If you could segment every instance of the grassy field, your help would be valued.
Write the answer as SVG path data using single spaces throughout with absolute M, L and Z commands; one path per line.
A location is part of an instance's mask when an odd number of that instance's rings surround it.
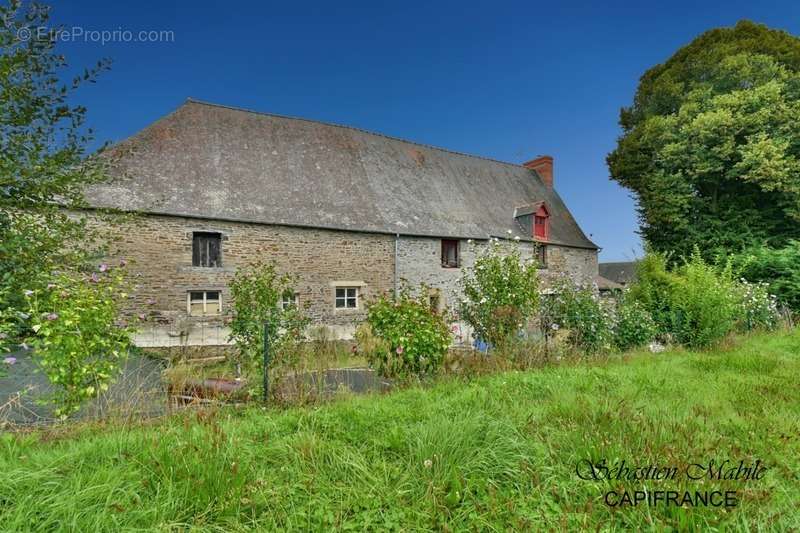
M 3 531 L 54 530 L 95 531 L 187 529 L 230 531 L 250 528 L 308 530 L 521 530 L 597 528 L 790 530 L 800 528 L 800 335 L 796 332 L 748 337 L 713 353 L 632 354 L 600 363 L 565 364 L 535 371 L 498 374 L 469 382 L 450 380 L 427 389 L 413 388 L 384 396 L 346 397 L 326 406 L 279 411 L 259 409 L 183 415 L 136 427 L 87 426 L 64 433 L 4 434 L 0 440 L 0 526 Z M 710 460 L 752 463 L 757 460 L 767 467 L 758 480 L 686 480 L 608 481 L 582 480 L 576 473 L 576 463 L 606 459 L 610 465 L 623 459 L 629 467 L 706 465 Z M 642 491 L 736 491 L 737 507 L 644 505 L 612 507 L 604 502 L 606 493 Z

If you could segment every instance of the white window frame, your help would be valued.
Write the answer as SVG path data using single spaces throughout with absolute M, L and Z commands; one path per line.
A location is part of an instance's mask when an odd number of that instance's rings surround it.
M 222 314 L 222 290 L 210 290 L 191 290 L 187 291 L 187 314 L 190 316 L 218 316 Z M 191 294 L 198 292 L 203 293 L 203 310 L 202 314 L 192 314 L 192 301 Z M 218 297 L 217 301 L 212 300 L 208 300 L 208 293 L 212 292 L 217 293 Z M 217 307 L 217 313 L 209 313 L 208 305 L 213 305 L 216 303 Z M 199 299 L 194 301 L 199 302 Z
M 356 285 L 357 286 L 334 286 L 334 308 L 336 311 L 349 310 L 356 310 L 360 308 L 361 287 Z M 355 306 L 351 307 L 347 306 L 348 300 L 354 300 Z M 338 296 L 338 291 L 341 290 L 346 291 L 343 297 Z M 345 304 L 341 307 L 337 304 L 341 301 Z M 353 291 L 353 296 L 349 296 L 349 291 Z
M 297 292 L 291 292 L 291 299 L 286 298 L 286 294 L 281 295 L 280 306 L 281 310 L 286 310 L 293 306 L 298 309 L 299 305 L 299 298 Z

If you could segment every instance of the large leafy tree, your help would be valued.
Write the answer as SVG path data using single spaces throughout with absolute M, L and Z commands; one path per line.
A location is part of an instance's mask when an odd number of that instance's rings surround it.
M 89 267 L 103 235 L 92 229 L 77 209 L 83 206 L 81 193 L 88 184 L 104 179 L 104 158 L 85 156 L 93 134 L 84 124 L 86 109 L 73 103 L 73 93 L 82 83 L 90 82 L 109 64 L 104 61 L 65 84 L 61 81 L 69 68 L 65 58 L 58 53 L 50 30 L 47 7 L 33 3 L 21 4 L 19 0 L 0 6 L 0 349 L 24 341 L 35 347 L 34 356 L 56 389 L 53 399 L 58 404 L 57 415 L 66 416 L 77 410 L 82 401 L 95 396 L 108 387 L 129 349 L 132 327 L 118 318 L 126 296 L 123 270 L 105 263 Z
M 615 150 L 607 158 L 612 178 L 635 193 L 639 207 L 641 233 L 652 249 L 688 256 L 696 244 L 710 257 L 759 245 L 779 247 L 800 236 L 800 38 L 744 20 L 732 28 L 715 29 L 705 33 L 642 76 L 632 105 L 621 110 L 620 121 L 623 131 Z
M 86 159 L 86 150 L 93 133 L 84 126 L 86 109 L 71 103 L 73 91 L 85 82 L 92 82 L 99 71 L 107 67 L 107 61 L 101 61 L 93 69 L 85 70 L 68 83 L 62 81 L 68 67 L 65 57 L 57 52 L 55 40 L 50 39 L 48 7 L 33 3 L 22 5 L 19 0 L 12 0 L 6 5 L 0 5 L 0 314 L 6 340 L 20 338 L 26 333 L 24 324 L 16 320 L 27 304 L 23 293 L 45 285 L 53 271 L 77 268 L 86 256 L 88 236 L 83 220 L 67 214 L 64 208 L 81 206 L 81 190 L 87 184 L 101 179 L 104 173 L 99 159 Z

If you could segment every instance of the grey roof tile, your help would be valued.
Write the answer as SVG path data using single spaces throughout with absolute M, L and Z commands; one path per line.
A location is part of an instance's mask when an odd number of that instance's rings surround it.
M 507 229 L 522 239 L 529 240 L 514 219 L 515 207 L 545 201 L 551 214 L 550 243 L 594 249 L 598 247 L 586 237 L 555 190 L 544 185 L 537 173 L 522 166 L 436 148 L 353 128 L 187 100 L 180 108 L 110 149 L 116 179 L 88 190 L 87 198 L 94 206 L 172 215 L 408 235 L 485 239 L 491 236 L 507 236 Z

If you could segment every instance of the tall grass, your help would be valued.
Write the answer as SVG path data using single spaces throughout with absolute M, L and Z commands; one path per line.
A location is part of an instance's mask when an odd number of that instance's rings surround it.
M 587 364 L 563 364 L 526 372 L 508 372 L 469 381 L 449 380 L 430 388 L 412 388 L 384 396 L 350 397 L 326 406 L 275 411 L 256 408 L 181 414 L 155 424 L 123 427 L 80 426 L 65 433 L 3 434 L 0 445 L 0 530 L 50 530 L 113 531 L 134 529 L 227 531 L 248 530 L 431 530 L 718 529 L 789 530 L 800 526 L 800 396 L 795 379 L 800 373 L 800 334 L 794 332 L 741 338 L 725 351 L 714 353 L 629 354 Z M 766 477 L 758 482 L 598 482 L 581 480 L 574 474 L 577 460 L 604 458 L 636 464 L 682 464 L 714 458 L 760 460 L 768 466 Z M 602 494 L 615 487 L 702 491 L 720 488 L 739 491 L 740 506 L 730 509 L 703 507 L 679 509 L 661 506 L 614 509 L 603 504 Z

